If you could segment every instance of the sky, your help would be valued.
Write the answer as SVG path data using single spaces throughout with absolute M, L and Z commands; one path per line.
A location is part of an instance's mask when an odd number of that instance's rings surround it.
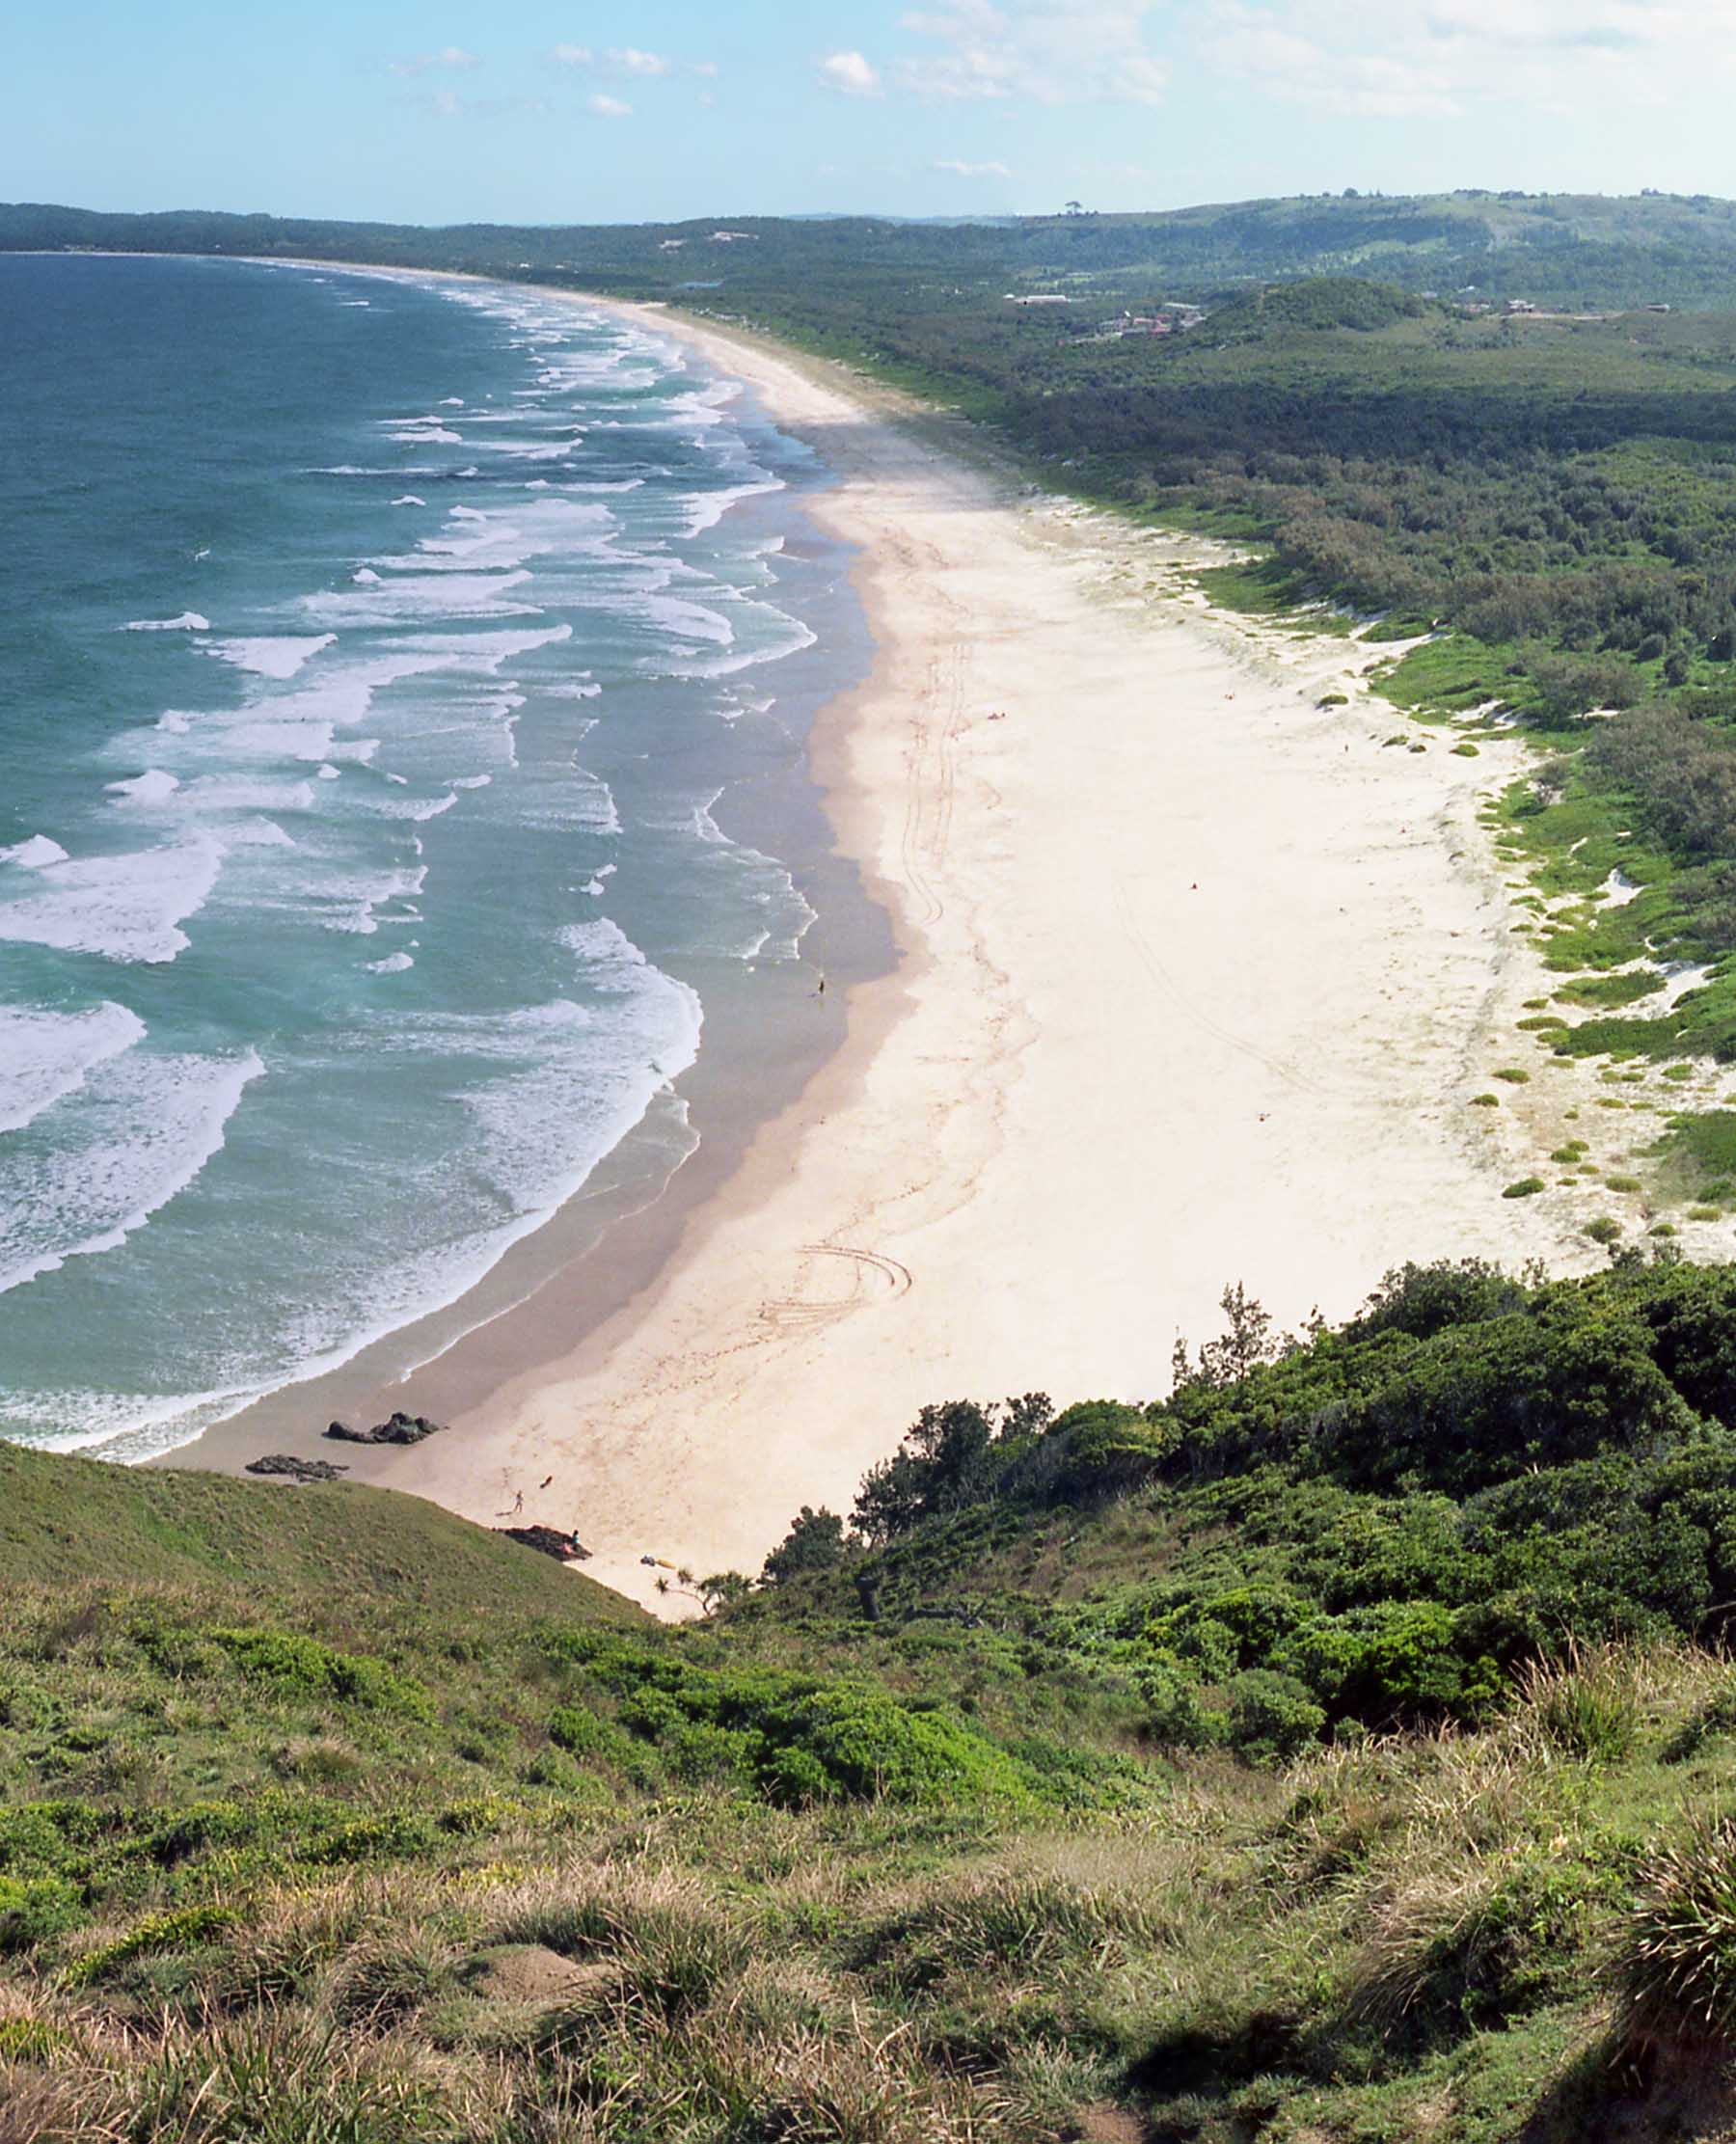
M 196 207 L 415 222 L 590 223 L 831 211 L 918 216 L 1151 208 L 1354 187 L 1396 194 L 1470 185 L 1545 190 L 1736 194 L 1736 0 L 258 0 L 247 10 L 229 0 L 25 0 L 8 24 L 0 88 L 0 198 L 119 209 Z

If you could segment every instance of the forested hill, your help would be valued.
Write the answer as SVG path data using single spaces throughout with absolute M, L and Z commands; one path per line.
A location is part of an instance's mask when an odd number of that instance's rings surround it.
M 719 281 L 746 305 L 758 293 L 816 275 L 864 294 L 899 289 L 914 300 L 924 276 L 948 279 L 935 296 L 959 297 L 976 285 L 1202 299 L 1251 282 L 1341 273 L 1447 293 L 1473 283 L 1487 296 L 1520 295 L 1557 306 L 1723 305 L 1736 301 L 1736 204 L 1711 197 L 1525 195 L 1474 189 L 1441 196 L 1331 196 L 1201 206 L 1158 214 L 1077 214 L 950 224 L 862 218 L 698 220 L 686 224 L 583 227 L 460 226 L 448 229 L 193 211 L 129 216 L 44 204 L 0 204 L 0 249 L 83 247 L 222 254 L 295 254 L 505 274 L 565 275 L 594 286 L 650 295 Z M 714 242 L 719 229 L 739 234 L 727 245 Z

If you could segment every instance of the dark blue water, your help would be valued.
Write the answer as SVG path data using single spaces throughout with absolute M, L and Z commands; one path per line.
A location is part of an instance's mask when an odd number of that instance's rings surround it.
M 729 802 L 795 768 L 829 630 L 846 614 L 838 558 L 810 538 L 796 502 L 817 475 L 806 456 L 652 333 L 535 293 L 231 263 L 0 257 L 0 521 L 9 540 L 0 615 L 0 1433 L 141 1456 L 458 1298 L 632 1136 L 633 1168 L 655 1180 L 678 1167 L 696 1137 L 675 1084 L 701 1049 L 707 1004 L 746 1005 L 771 1032 L 810 991 L 800 953 L 814 911 L 773 832 L 728 838 Z

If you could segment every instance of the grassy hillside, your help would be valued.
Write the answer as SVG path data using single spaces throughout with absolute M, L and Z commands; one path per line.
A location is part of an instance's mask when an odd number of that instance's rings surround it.
M 1052 2139 L 1351 2140 L 1734 2137 L 1736 1678 L 1722 1648 L 1736 1594 L 1736 1277 L 1629 1258 L 1594 1281 L 1545 1285 L 1468 1264 L 1395 1274 L 1349 1327 L 1285 1341 L 1242 1296 L 1161 1406 L 937 1403 L 864 1484 L 852 1523 L 804 1512 L 758 1583 L 718 1578 L 706 1624 L 665 1632 L 556 1566 L 411 1501 L 349 1486 L 284 1489 L 0 1453 L 0 2136 L 290 2144 L 443 2139 L 926 2144 Z
M 642 1619 L 620 1596 L 573 1571 L 560 1572 L 546 1560 L 422 1501 L 348 1484 L 314 1484 L 295 1493 L 212 1475 L 135 1470 L 49 1455 L 0 1441 L 0 1585 L 70 1587 L 119 1581 L 186 1587 L 231 1586 L 264 1601 L 326 1617 L 369 1614 L 388 1601 L 395 1614 L 469 1614 L 479 1600 L 502 1614 L 547 1614 L 557 1600 L 577 1618 L 626 1625 Z

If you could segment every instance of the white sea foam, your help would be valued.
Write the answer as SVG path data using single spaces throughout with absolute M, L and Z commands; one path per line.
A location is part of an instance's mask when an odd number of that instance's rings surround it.
M 196 777 L 182 786 L 175 801 L 192 809 L 216 812 L 246 811 L 305 811 L 313 808 L 315 793 L 310 780 L 293 778 L 263 778 L 243 773 L 220 773 Z
M 370 972 L 385 974 L 402 972 L 415 966 L 414 957 L 408 952 L 400 951 L 388 956 L 380 961 L 365 963 Z
M 40 868 L 29 894 L 9 898 L 0 884 L 0 940 L 92 954 L 122 962 L 156 963 L 171 962 L 190 942 L 177 926 L 202 907 L 218 878 L 224 853 L 221 844 L 201 835 L 144 851 L 69 859 Z
M 75 1258 L 114 1250 L 195 1180 L 223 1144 L 225 1128 L 248 1085 L 265 1072 L 260 1058 L 251 1050 L 233 1058 L 147 1054 L 133 1047 L 87 1072 L 83 1093 L 68 1101 L 71 1116 L 56 1145 L 44 1151 L 24 1150 L 7 1157 L 0 1207 L 0 1293 L 25 1284 Z
M 275 680 L 285 680 L 293 676 L 308 661 L 335 642 L 336 636 L 330 633 L 317 636 L 283 636 L 223 639 L 210 644 L 208 652 L 241 670 Z
M 160 770 L 150 770 L 133 778 L 115 781 L 104 786 L 119 803 L 146 806 L 161 803 L 181 787 L 177 776 Z
M 448 619 L 539 615 L 539 606 L 514 592 L 527 589 L 532 577 L 525 570 L 497 574 L 433 573 L 401 577 L 349 593 L 324 593 L 304 597 L 299 608 L 316 622 L 340 628 L 382 626 Z
M 390 502 L 395 507 L 413 506 L 423 507 L 427 504 L 425 500 L 416 495 L 402 495 Z
M 199 613 L 190 611 L 173 618 L 160 620 L 136 620 L 127 622 L 122 630 L 138 633 L 178 631 L 203 633 L 211 631 L 210 621 Z
M 375 936 L 383 923 L 420 921 L 420 911 L 411 905 L 411 897 L 420 894 L 427 875 L 425 865 L 407 868 L 365 869 L 342 878 L 328 874 L 311 890 L 311 899 L 324 929 L 358 936 Z M 396 916 L 381 916 L 377 911 L 393 903 L 401 904 Z
M 27 870 L 38 870 L 67 860 L 68 851 L 49 837 L 38 834 L 9 848 L 0 849 L 0 863 L 9 863 Z
M 657 673 L 693 679 L 717 679 L 763 664 L 783 660 L 817 643 L 818 636 L 800 620 L 769 605 L 754 605 L 765 620 L 765 638 L 733 648 L 730 652 L 710 657 L 697 650 L 679 652 L 674 660 L 650 659 L 645 665 Z
M 381 816 L 419 824 L 432 821 L 453 808 L 459 800 L 454 789 L 439 799 L 383 800 L 373 807 Z M 389 778 L 402 780 L 402 776 Z
M 106 1001 L 82 1013 L 68 1014 L 24 1007 L 0 1007 L 0 1133 L 20 1129 L 66 1096 L 77 1091 L 95 1067 L 133 1046 L 147 1033 L 144 1022 L 125 1007 Z
M 686 495 L 680 502 L 686 514 L 687 533 L 690 537 L 697 536 L 717 526 L 736 504 L 748 498 L 780 491 L 786 488 L 781 480 L 763 471 L 758 473 L 758 478 L 717 490 Z

